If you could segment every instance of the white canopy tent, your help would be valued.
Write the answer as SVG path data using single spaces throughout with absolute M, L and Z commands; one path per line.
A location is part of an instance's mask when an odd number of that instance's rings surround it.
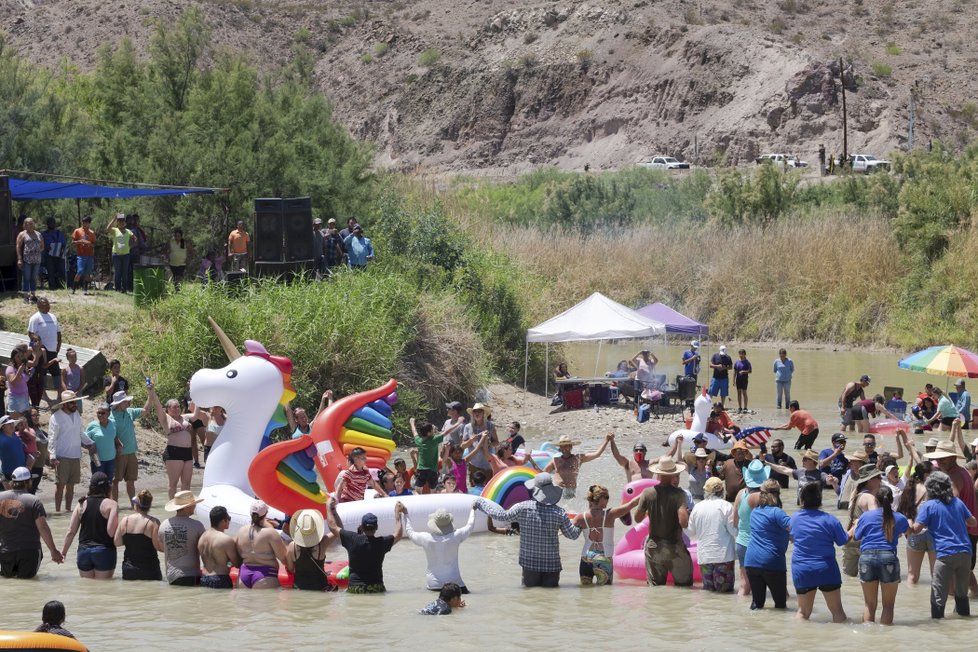
M 665 323 L 652 320 L 627 307 L 612 300 L 600 293 L 596 292 L 589 297 L 562 313 L 532 328 L 527 331 L 524 376 L 524 392 L 527 385 L 529 342 L 547 343 L 546 363 L 547 373 L 545 381 L 545 393 L 549 393 L 549 343 L 554 342 L 587 341 L 599 341 L 599 357 L 600 355 L 600 340 L 650 337 L 667 333 Z

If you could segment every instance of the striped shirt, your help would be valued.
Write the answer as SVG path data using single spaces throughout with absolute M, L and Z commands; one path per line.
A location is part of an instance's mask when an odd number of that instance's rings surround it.
M 497 521 L 518 522 L 520 526 L 520 538 L 519 563 L 524 570 L 538 572 L 558 572 L 562 569 L 557 534 L 559 529 L 568 539 L 577 539 L 581 533 L 581 529 L 572 524 L 564 510 L 556 505 L 545 505 L 533 499 L 516 504 L 507 511 L 495 504 L 479 497 L 478 508 Z
M 366 469 L 359 471 L 352 465 L 343 474 L 344 479 L 343 490 L 338 502 L 350 502 L 364 499 L 365 491 L 371 480 L 371 473 Z

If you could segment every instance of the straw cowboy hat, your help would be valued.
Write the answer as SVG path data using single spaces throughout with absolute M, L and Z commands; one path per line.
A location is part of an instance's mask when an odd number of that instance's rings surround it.
M 864 464 L 868 463 L 869 461 L 868 455 L 863 451 L 856 451 L 847 456 L 850 461 L 854 461 L 853 460 L 862 462 Z
M 818 453 L 810 449 L 803 454 L 802 459 L 807 459 L 814 462 L 818 463 L 820 461 Z
M 552 477 L 550 473 L 543 472 L 524 482 L 524 486 L 528 489 L 533 499 L 545 505 L 554 505 L 558 503 L 563 495 L 563 489 L 553 484 Z
M 650 472 L 660 475 L 676 475 L 687 469 L 686 464 L 675 462 L 671 456 L 663 456 L 658 459 L 657 463 L 651 466 Z
M 923 456 L 928 459 L 933 460 L 951 457 L 961 457 L 953 443 L 949 441 L 945 440 L 937 443 L 935 451 L 927 453 Z
M 770 467 L 764 464 L 761 460 L 755 459 L 745 468 L 742 474 L 747 488 L 760 488 L 764 481 L 769 479 L 771 471 Z
M 176 512 L 188 507 L 201 503 L 205 499 L 198 499 L 192 491 L 184 490 L 176 493 L 173 498 L 164 506 L 164 510 L 170 512 Z
M 62 391 L 62 400 L 59 402 L 49 406 L 49 409 L 53 410 L 62 406 L 68 403 L 72 403 L 79 399 L 75 392 L 68 390 Z
M 430 531 L 434 534 L 449 534 L 455 531 L 453 515 L 446 508 L 440 508 L 430 515 L 427 524 Z
M 569 436 L 565 435 L 561 435 L 559 439 L 557 440 L 556 445 L 559 448 L 565 446 L 575 446 L 580 445 L 581 442 L 572 440 Z
M 473 412 L 479 410 L 483 410 L 487 419 L 491 417 L 491 408 L 486 404 L 480 402 L 476 402 L 472 407 L 467 409 L 467 413 L 471 416 Z
M 291 522 L 292 537 L 298 546 L 308 548 L 314 547 L 320 543 L 325 533 L 325 523 L 322 515 L 319 511 L 312 509 L 304 509 L 295 514 Z
M 881 476 L 882 472 L 874 466 L 864 466 L 860 468 L 856 484 L 857 487 L 862 484 L 875 477 Z

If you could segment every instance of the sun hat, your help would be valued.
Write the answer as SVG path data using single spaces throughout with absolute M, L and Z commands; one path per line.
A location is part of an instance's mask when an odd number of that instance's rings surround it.
M 203 499 L 198 499 L 192 491 L 186 490 L 177 492 L 171 500 L 167 502 L 164 508 L 165 511 L 176 512 L 188 507 L 195 505 L 203 501 Z
M 563 489 L 553 484 L 552 477 L 550 473 L 543 472 L 524 482 L 524 486 L 529 490 L 532 498 L 537 501 L 545 505 L 553 505 L 560 501 L 563 494 Z
M 717 477 L 709 477 L 704 484 L 704 493 L 710 495 L 722 493 L 717 489 L 724 488 L 724 481 Z
M 133 400 L 133 396 L 129 395 L 124 391 L 116 391 L 112 396 L 113 401 L 109 404 L 112 408 L 124 402 Z
M 698 448 L 694 453 L 694 457 L 699 458 L 709 458 L 709 453 L 707 453 L 705 449 L 701 448 Z
M 31 471 L 26 467 L 21 466 L 16 468 L 11 475 L 11 480 L 14 482 L 27 482 L 37 477 L 36 475 L 32 475 Z
M 62 399 L 61 401 L 50 406 L 51 409 L 57 408 L 66 404 L 75 402 L 77 400 L 77 396 L 75 392 L 68 390 L 62 391 Z
M 743 472 L 744 481 L 747 487 L 752 488 L 759 488 L 765 480 L 769 479 L 771 471 L 770 467 L 766 465 L 760 460 L 755 459 L 751 461 L 747 467 Z
M 475 411 L 480 410 L 484 411 L 487 419 L 491 417 L 491 408 L 486 404 L 480 402 L 476 402 L 472 407 L 467 409 L 468 414 L 471 415 Z
M 376 529 L 378 526 L 378 519 L 376 515 L 370 512 L 364 514 L 361 520 L 361 527 L 369 529 Z
M 691 340 L 690 345 L 694 348 L 700 348 L 700 341 L 698 340 Z
M 455 531 L 453 515 L 446 508 L 441 508 L 430 514 L 427 525 L 430 531 L 435 534 L 449 534 Z
M 250 514 L 256 514 L 262 517 L 266 516 L 268 512 L 268 507 L 266 503 L 260 499 L 256 499 L 256 500 L 252 502 L 249 510 Z
M 561 435 L 555 444 L 559 448 L 565 446 L 575 446 L 580 445 L 581 442 L 572 440 L 568 435 Z
M 308 548 L 313 547 L 319 544 L 323 537 L 325 532 L 325 523 L 322 515 L 318 510 L 310 509 L 303 509 L 295 514 L 291 522 L 292 537 L 298 546 Z
M 865 464 L 869 462 L 869 458 L 865 452 L 861 450 L 857 450 L 849 455 L 847 457 L 849 461 L 859 461 Z
M 15 423 L 19 420 L 13 418 L 8 415 L 3 415 L 0 419 L 0 427 L 1 427 L 9 423 Z
M 820 461 L 818 453 L 810 449 L 803 454 L 802 459 L 807 459 L 813 461 L 817 463 Z
M 939 444 L 940 440 L 936 437 L 931 437 L 924 444 L 925 448 L 935 448 Z
M 868 466 L 868 465 L 860 468 L 858 476 L 856 480 L 856 486 L 857 486 L 875 477 L 881 476 L 882 472 L 874 466 Z
M 655 474 L 664 475 L 676 475 L 687 469 L 686 463 L 678 463 L 670 456 L 666 455 L 659 458 L 657 462 L 650 467 L 650 471 Z
M 933 460 L 951 457 L 961 457 L 952 442 L 945 440 L 937 443 L 935 452 L 925 453 L 924 457 Z
M 731 452 L 735 450 L 743 450 L 749 452 L 749 448 L 747 444 L 742 440 L 738 440 L 731 448 Z

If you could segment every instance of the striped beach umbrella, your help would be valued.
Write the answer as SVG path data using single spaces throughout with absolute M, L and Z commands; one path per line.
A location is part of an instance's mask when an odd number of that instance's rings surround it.
M 913 354 L 899 361 L 898 366 L 904 369 L 935 375 L 968 378 L 978 378 L 978 354 L 962 348 L 951 345 L 943 345 L 931 347 Z

